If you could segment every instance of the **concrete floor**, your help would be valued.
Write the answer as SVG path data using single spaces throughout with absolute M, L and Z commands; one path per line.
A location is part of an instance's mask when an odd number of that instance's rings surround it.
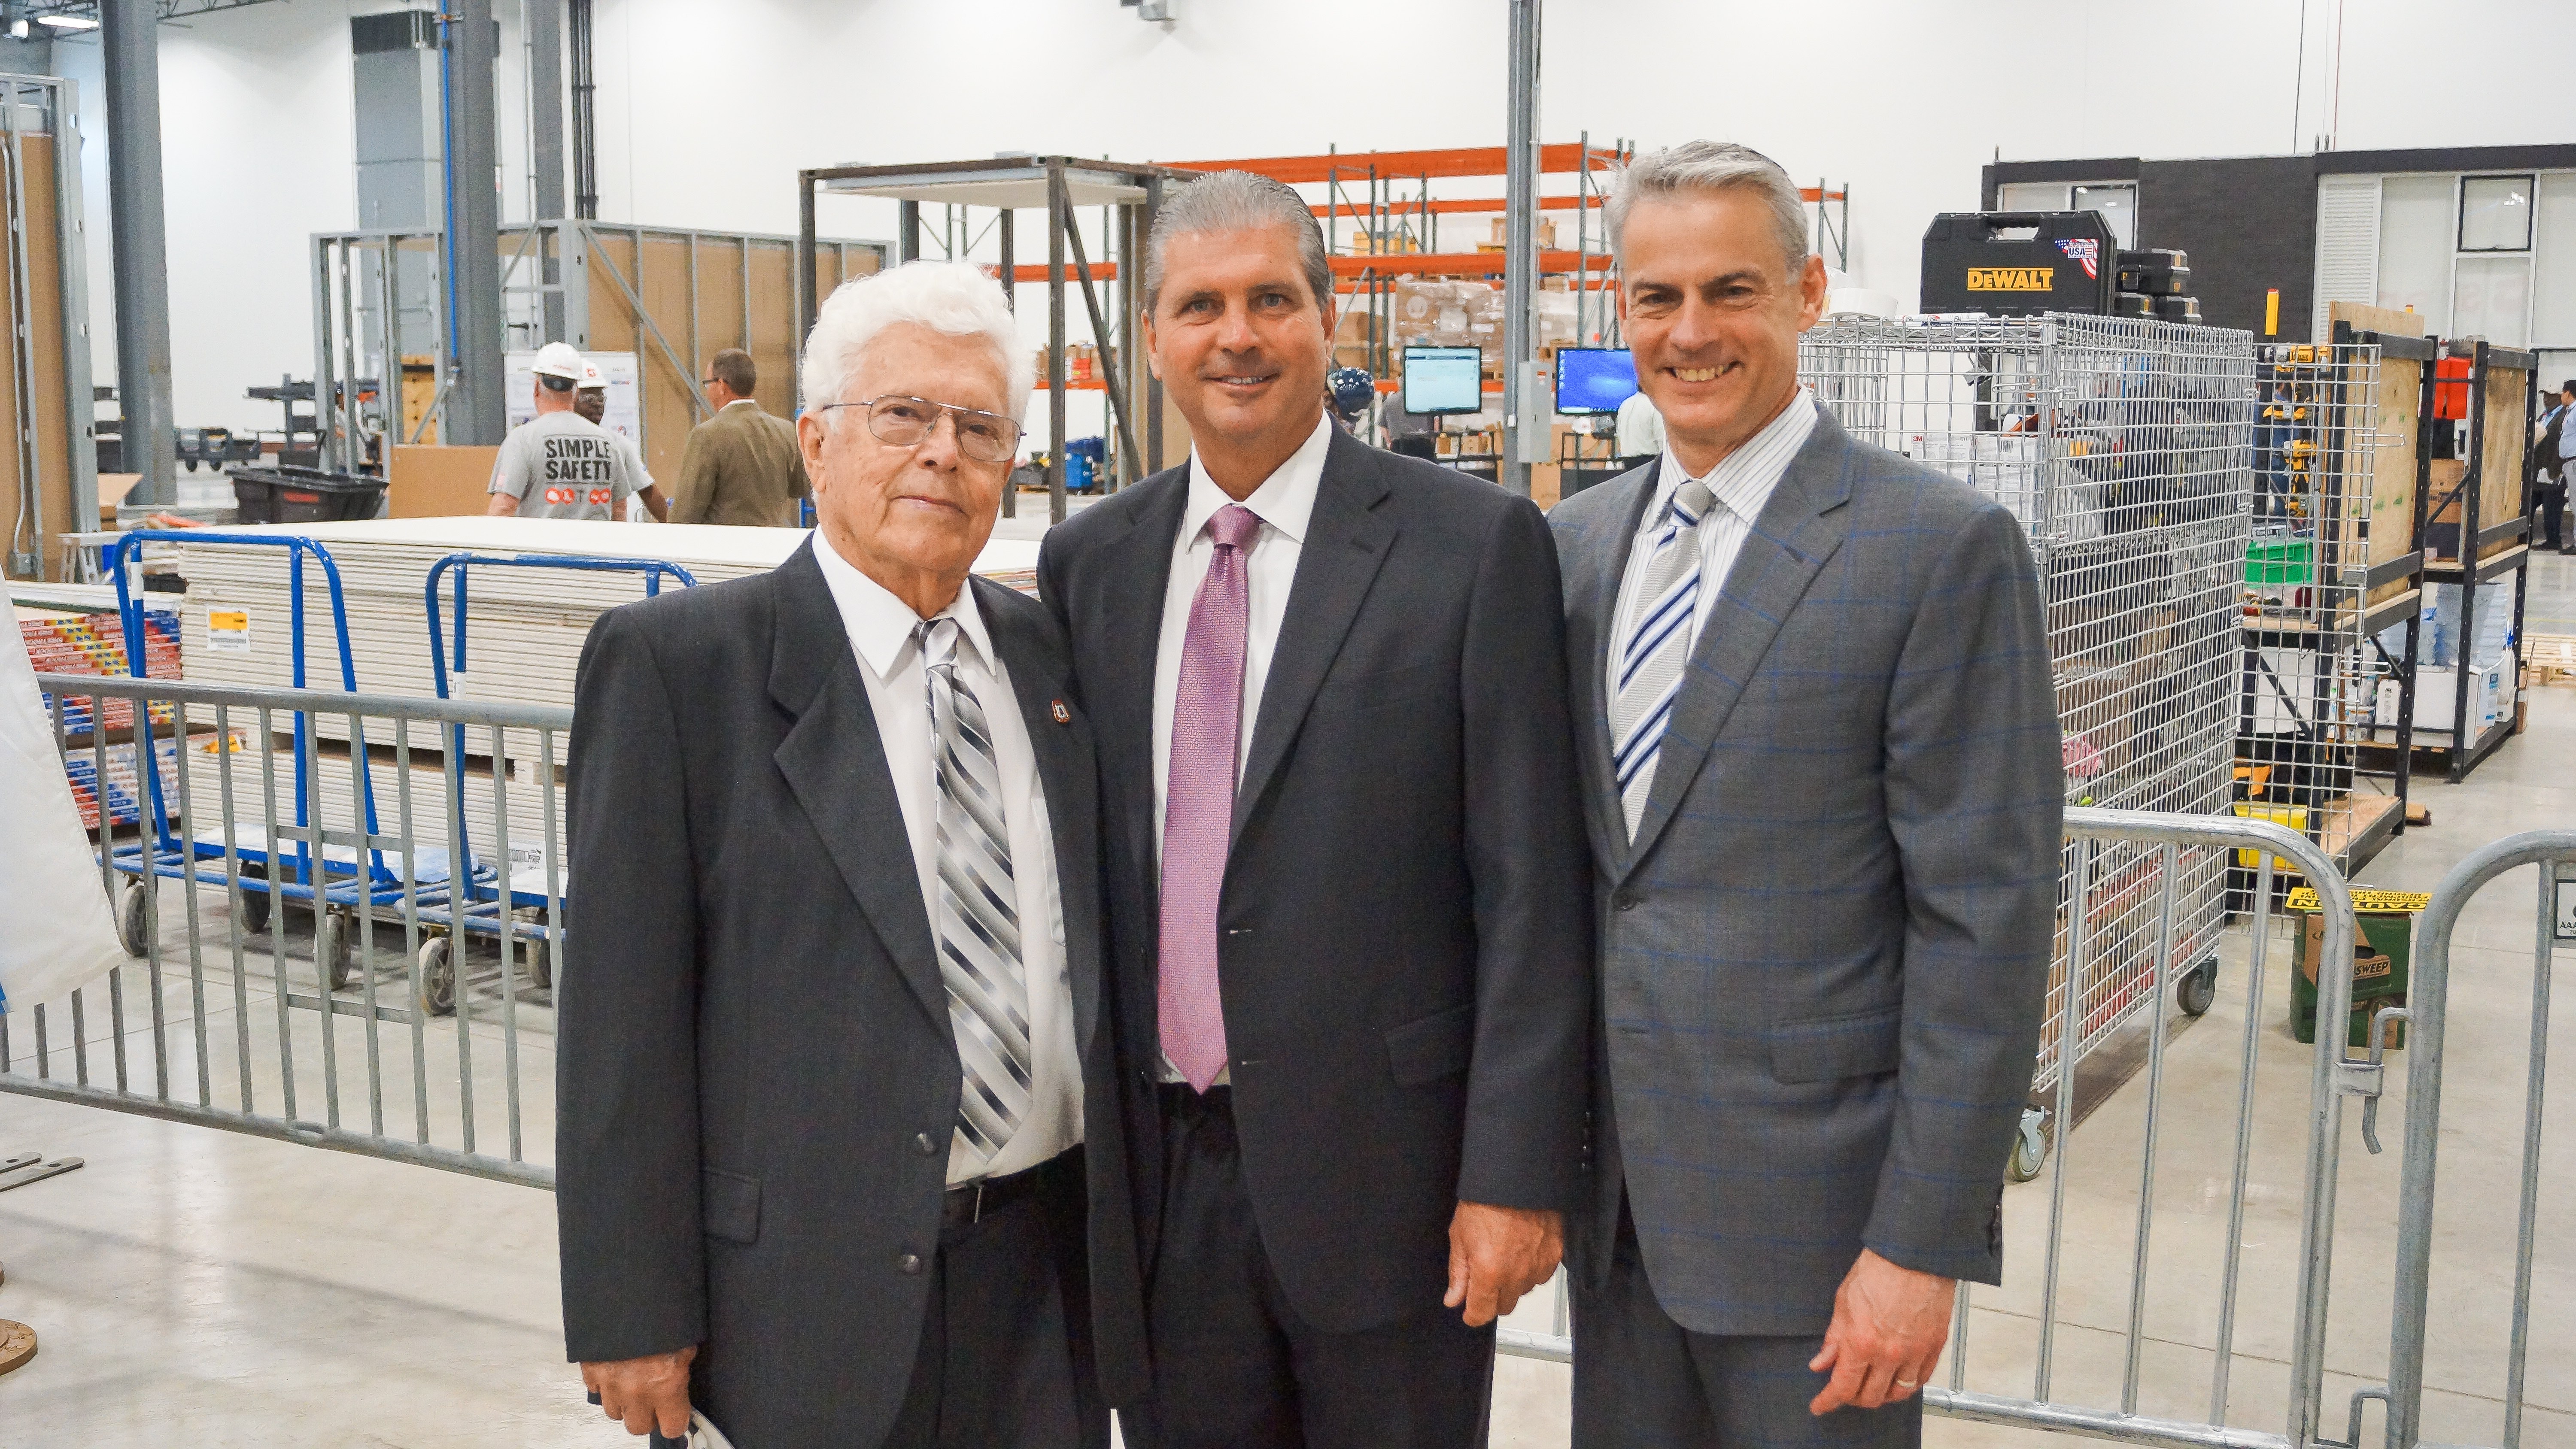
M 635 1442 L 594 1416 L 561 1358 L 551 1199 L 526 1188 L 85 1107 L 0 1095 L 0 1150 L 83 1156 L 85 1168 L 0 1195 L 0 1316 L 36 1325 L 43 1351 L 0 1383 L 0 1449 L 165 1445 L 602 1446 Z M 2453 991 L 2426 1438 L 2483 1444 L 2498 1440 L 2530 996 L 2531 871 L 2495 884 L 2463 917 Z M 2195 1418 L 2208 1407 L 2248 980 L 2239 932 L 2210 1015 L 2168 1032 L 2139 1371 L 2139 1412 Z M 2309 1054 L 2286 1031 L 2287 934 L 2274 938 L 2253 1036 L 2258 1074 L 2228 1420 L 2279 1433 L 2283 1420 Z M 2064 1148 L 2066 1234 L 2056 1332 L 2054 1398 L 2109 1407 L 2120 1403 L 2148 1097 L 2143 1075 L 2105 1099 Z M 2403 836 L 2360 875 L 2364 884 L 2425 891 L 2467 850 L 2513 831 L 2576 821 L 2576 687 L 2535 690 L 2528 729 L 2460 787 L 2417 781 L 2434 824 Z M 2402 1066 L 2379 1122 L 2389 1155 L 2370 1157 L 2347 1124 L 2328 1344 L 2328 1430 L 2340 1435 L 2348 1393 L 2384 1377 L 2403 1090 Z M 2544 1161 L 2527 1444 L 2576 1444 L 2576 1253 L 2576 1168 L 2563 1152 Z M 2006 1192 L 2007 1285 L 1974 1293 L 1965 1383 L 1989 1394 L 2031 1393 L 2053 1175 Z M 452 1025 L 425 1029 L 424 1092 L 435 1140 L 456 1140 L 460 1076 L 473 1080 L 485 1151 L 502 1150 L 503 1043 L 488 990 L 472 1027 L 472 1072 L 459 1071 Z M 265 960 L 252 962 L 238 1000 L 219 962 L 209 968 L 207 1075 L 219 1105 L 236 1099 L 236 1031 L 247 1024 L 254 1064 L 273 1061 L 276 1017 Z M 1533 1449 L 1567 1442 L 1566 1369 L 1506 1358 L 1497 1372 L 1494 1445 Z M 2576 565 L 2551 555 L 2536 565 L 2530 632 L 2576 633 Z M 415 1120 L 408 1029 L 378 1027 L 388 1115 L 398 1132 Z M 349 1021 L 337 1040 L 343 1114 L 366 1126 L 364 1035 Z M 293 1020 L 303 1115 L 320 1115 L 319 1027 L 305 1011 Z M 520 1016 L 520 1080 L 551 1080 L 550 1021 L 540 1006 Z M 1926 1437 L 1935 1447 L 2038 1444 L 2037 1434 L 1936 1419 Z M 147 992 L 130 987 L 123 1032 L 138 1077 L 152 1059 Z M 543 1162 L 552 1136 L 543 1092 L 530 1092 L 523 1129 L 526 1155 Z M 182 1031 L 171 1053 L 173 1089 L 193 1098 L 196 1054 Z M 171 1002 L 187 993 L 184 933 L 169 909 Z M 100 1075 L 118 1025 L 95 1007 L 88 1024 Z M 1545 1331 L 1554 1304 L 1542 1292 L 1513 1320 Z M 273 1111 L 277 1069 L 257 1065 L 254 1092 Z M 290 965 L 290 991 L 313 991 L 310 962 Z M 2576 1018 L 2576 993 L 2559 993 L 2552 1018 Z

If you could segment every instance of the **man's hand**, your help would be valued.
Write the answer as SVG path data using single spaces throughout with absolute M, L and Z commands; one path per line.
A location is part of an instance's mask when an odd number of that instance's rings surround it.
M 1900 1401 L 1913 1394 L 1928 1377 L 1945 1343 L 1956 1294 L 1956 1281 L 1898 1266 L 1865 1247 L 1837 1290 L 1834 1315 L 1810 1370 L 1831 1373 L 1830 1383 L 1810 1403 L 1810 1413 L 1821 1416 L 1847 1404 L 1871 1409 Z
M 1546 1281 L 1555 1272 L 1563 1250 L 1562 1216 L 1559 1212 L 1494 1206 L 1460 1201 L 1450 1228 L 1451 1255 L 1444 1307 L 1464 1307 L 1463 1320 L 1469 1327 L 1480 1327 L 1512 1309 L 1526 1292 Z
M 657 1430 L 666 1438 L 685 1439 L 691 1415 L 688 1396 L 689 1370 L 698 1348 L 691 1346 L 677 1351 L 612 1362 L 580 1364 L 585 1390 L 595 1395 L 608 1418 L 622 1422 L 631 1435 L 642 1436 Z

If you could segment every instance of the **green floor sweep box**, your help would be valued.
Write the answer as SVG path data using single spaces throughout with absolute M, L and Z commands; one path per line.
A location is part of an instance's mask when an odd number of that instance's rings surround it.
M 2353 953 L 2353 1007 L 2347 1033 L 2349 1047 L 2367 1048 L 2371 1015 L 2383 1005 L 2404 1005 L 2408 986 L 2414 917 L 2430 904 L 2428 894 L 2353 888 L 2356 934 Z M 2297 969 L 2291 976 L 2291 1022 L 2295 1039 L 2303 1043 L 2315 1042 L 2318 980 L 2326 923 L 2313 888 L 2302 887 L 2289 894 L 2285 907 L 2301 916 L 2302 927 Z M 2404 1022 L 2392 1026 L 2388 1043 L 2391 1050 L 2405 1045 Z

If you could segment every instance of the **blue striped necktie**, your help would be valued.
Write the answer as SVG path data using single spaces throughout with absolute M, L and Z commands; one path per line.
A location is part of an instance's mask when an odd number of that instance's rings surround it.
M 1618 670 L 1610 709 L 1616 776 L 1629 837 L 1633 840 L 1650 794 L 1662 738 L 1682 682 L 1692 641 L 1702 563 L 1700 526 L 1715 503 L 1705 483 L 1688 479 L 1675 491 L 1668 516 L 1647 557 L 1619 635 Z

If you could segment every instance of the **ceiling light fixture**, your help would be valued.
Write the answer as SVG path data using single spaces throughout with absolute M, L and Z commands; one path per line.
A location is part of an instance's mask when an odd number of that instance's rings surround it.
M 89 30 L 98 28 L 100 22 L 94 18 L 63 14 L 47 14 L 36 17 L 37 22 L 54 28 L 72 30 Z

